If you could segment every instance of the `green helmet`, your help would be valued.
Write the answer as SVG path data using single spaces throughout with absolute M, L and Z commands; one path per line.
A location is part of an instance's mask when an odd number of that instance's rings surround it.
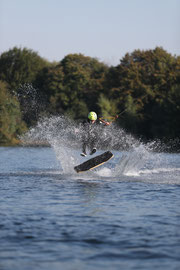
M 94 112 L 89 112 L 88 117 L 89 120 L 97 120 L 97 114 Z

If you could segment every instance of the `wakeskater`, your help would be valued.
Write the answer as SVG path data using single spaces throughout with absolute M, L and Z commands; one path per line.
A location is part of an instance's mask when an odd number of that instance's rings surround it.
M 98 135 L 96 129 L 97 125 L 102 124 L 102 123 L 106 126 L 110 125 L 110 123 L 100 118 L 100 119 L 97 118 L 97 114 L 95 112 L 91 111 L 88 115 L 88 119 L 83 122 L 83 128 L 84 132 L 82 140 L 83 142 L 82 147 L 82 151 L 81 156 L 85 157 L 87 156 L 87 152 L 86 149 L 89 148 L 90 150 L 90 155 L 92 155 L 96 152 L 97 148 L 97 141 Z
M 96 153 L 97 147 L 97 139 L 99 135 L 97 132 L 96 126 L 100 124 L 104 124 L 104 126 L 109 126 L 112 122 L 105 121 L 104 119 L 100 118 L 98 120 L 97 114 L 94 112 L 89 112 L 87 120 L 83 122 L 83 129 L 84 133 L 82 139 L 82 151 L 81 156 L 86 157 L 87 153 L 86 149 L 89 148 L 90 150 L 90 155 L 92 155 Z M 107 151 L 102 154 L 88 160 L 79 165 L 74 167 L 74 170 L 79 173 L 80 172 L 88 171 L 97 167 L 108 161 L 109 159 L 113 157 L 113 154 L 109 151 Z M 117 116 L 113 118 L 117 120 Z

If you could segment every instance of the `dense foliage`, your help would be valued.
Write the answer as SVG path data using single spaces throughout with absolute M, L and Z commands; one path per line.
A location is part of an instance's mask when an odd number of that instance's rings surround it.
M 179 137 L 180 129 L 180 57 L 169 54 L 162 48 L 157 47 L 153 50 L 149 50 L 145 51 L 137 50 L 131 53 L 127 53 L 116 67 L 110 67 L 100 62 L 96 59 L 79 54 L 70 54 L 66 56 L 59 62 L 55 63 L 51 63 L 40 57 L 37 53 L 27 49 L 20 49 L 16 47 L 0 55 L 0 144 L 3 144 L 15 142 L 18 135 L 22 133 L 25 129 L 35 124 L 40 116 L 47 115 L 66 114 L 75 119 L 82 119 L 87 117 L 88 111 L 93 110 L 97 112 L 99 116 L 106 117 L 121 114 L 117 121 L 119 125 L 123 126 L 127 131 L 147 139 L 160 138 L 172 139 Z
M 107 78 L 107 90 L 110 89 L 107 93 L 110 98 L 116 100 L 119 109 L 126 109 L 126 113 L 123 118 L 124 126 L 133 132 L 144 135 L 149 138 L 159 137 L 160 138 L 166 137 L 170 138 L 179 136 L 180 126 L 178 123 L 180 123 L 180 57 L 173 57 L 161 48 L 156 48 L 155 50 L 143 51 L 136 50 L 131 54 L 126 54 L 119 65 L 116 67 L 110 68 Z
M 9 89 L 7 84 L 5 82 L 1 81 L 0 82 L 0 143 L 4 145 L 9 144 L 16 144 L 17 142 L 16 138 L 18 134 L 21 134 L 26 129 L 25 124 L 22 120 L 21 115 L 20 105 L 16 97 L 14 97 L 9 93 Z

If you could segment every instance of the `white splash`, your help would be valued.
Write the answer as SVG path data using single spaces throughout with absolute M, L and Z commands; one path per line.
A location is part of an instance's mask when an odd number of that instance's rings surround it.
M 71 173 L 69 174 L 75 173 L 73 169 L 75 165 L 79 164 L 86 160 L 80 157 L 82 143 L 82 139 L 84 132 L 82 124 L 69 119 L 69 118 L 62 116 L 57 117 L 53 117 L 41 119 L 38 123 L 37 126 L 28 131 L 21 139 L 24 145 L 46 145 L 51 146 L 54 150 L 57 158 L 65 174 Z M 106 127 L 100 125 L 97 128 L 96 133 L 98 134 L 97 143 L 98 149 L 116 151 L 118 158 L 114 157 L 111 161 L 114 167 L 109 168 L 109 166 L 99 167 L 95 174 L 100 176 L 115 177 L 119 175 L 138 175 L 140 168 L 141 170 L 151 154 L 146 144 L 146 146 L 119 127 L 113 125 Z M 116 162 L 112 161 L 116 159 Z

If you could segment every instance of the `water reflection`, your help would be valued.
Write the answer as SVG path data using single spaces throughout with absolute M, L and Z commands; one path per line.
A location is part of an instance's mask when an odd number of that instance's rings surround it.
M 79 179 L 78 181 L 79 185 L 79 189 L 82 199 L 81 204 L 82 202 L 83 206 L 87 211 L 87 213 L 86 214 L 90 216 L 98 216 L 101 214 L 105 213 L 104 208 L 100 200 L 101 198 L 101 194 L 100 196 L 102 185 L 102 183 L 94 182 L 90 182 Z

